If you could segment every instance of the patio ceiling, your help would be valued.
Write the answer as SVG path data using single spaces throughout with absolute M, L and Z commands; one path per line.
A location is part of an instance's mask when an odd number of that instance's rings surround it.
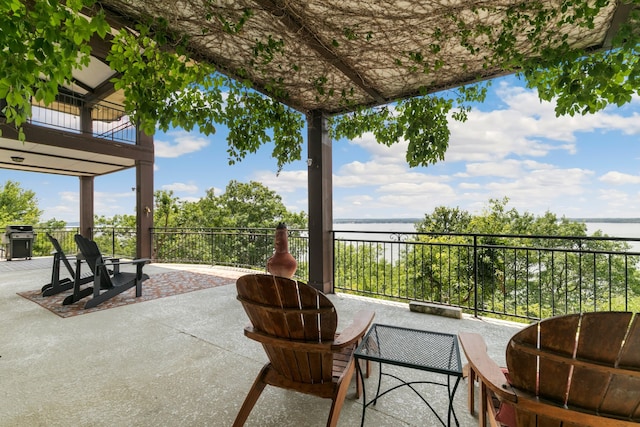
M 23 125 L 26 138 L 24 142 L 19 140 L 16 129 L 12 125 L 0 124 L 2 135 L 0 139 L 0 168 L 13 170 L 81 177 L 90 177 L 103 175 L 135 167 L 137 160 L 153 161 L 153 148 L 133 144 L 94 138 L 83 134 L 79 131 L 56 129 L 45 126 L 30 124 Z
M 320 110 L 330 114 L 351 110 L 358 106 L 378 105 L 421 94 L 434 92 L 506 74 L 500 66 L 486 68 L 484 57 L 492 57 L 491 47 L 484 47 L 472 55 L 464 45 L 459 24 L 453 17 L 462 17 L 470 29 L 481 25 L 500 30 L 506 8 L 519 5 L 533 9 L 539 3 L 558 11 L 564 2 L 559 0 L 545 1 L 497 0 L 487 1 L 450 0 L 444 1 L 425 0 L 403 1 L 381 0 L 320 0 L 298 1 L 276 0 L 161 1 L 153 0 L 104 0 L 100 4 L 123 24 L 163 16 L 172 32 L 189 35 L 189 46 L 196 59 L 214 64 L 222 73 L 249 79 L 257 90 L 263 90 L 276 84 L 285 91 L 279 100 L 300 111 Z M 612 0 L 596 18 L 594 28 L 588 29 L 567 25 L 557 28 L 553 19 L 545 25 L 561 34 L 566 34 L 568 43 L 575 48 L 599 49 L 606 48 L 619 23 L 627 18 L 631 7 Z M 414 55 L 421 55 L 432 65 L 441 60 L 442 67 L 428 73 L 416 71 Z M 271 42 L 283 42 L 276 49 L 271 62 L 262 62 L 261 50 Z M 532 53 L 531 43 L 523 30 L 517 42 L 522 53 Z M 248 16 L 239 32 L 228 30 Z M 345 104 L 344 93 L 350 102 Z M 319 87 L 326 88 L 322 94 Z

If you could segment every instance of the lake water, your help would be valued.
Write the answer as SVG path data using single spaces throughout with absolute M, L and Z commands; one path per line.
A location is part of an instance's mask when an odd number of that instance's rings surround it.
M 334 223 L 334 230 L 338 232 L 336 236 L 351 239 L 358 239 L 367 240 L 368 234 L 339 233 L 340 230 L 350 231 L 385 232 L 415 232 L 414 223 L 400 223 L 386 222 L 384 223 Z M 598 230 L 611 237 L 634 238 L 640 238 L 640 223 L 622 223 L 600 222 L 587 222 L 587 234 L 591 235 Z M 634 252 L 640 252 L 640 242 L 629 242 Z M 369 239 L 374 239 L 381 238 L 381 235 L 369 235 Z
M 599 230 L 611 237 L 640 238 L 640 223 L 620 223 L 598 222 L 586 222 L 588 236 Z M 384 223 L 334 223 L 334 230 L 363 231 L 375 232 L 377 231 L 384 232 L 388 231 L 395 232 L 415 232 L 414 223 L 400 223 L 386 222 Z

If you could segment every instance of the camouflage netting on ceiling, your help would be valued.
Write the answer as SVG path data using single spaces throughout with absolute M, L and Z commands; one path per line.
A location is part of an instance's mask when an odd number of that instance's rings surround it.
M 616 1 L 601 9 L 590 28 L 569 23 L 558 25 L 562 10 L 562 1 L 516 1 L 420 0 L 416 1 L 350 0 L 271 1 L 267 0 L 184 0 L 180 1 L 136 0 L 106 0 L 101 3 L 113 16 L 123 18 L 122 22 L 142 21 L 150 17 L 164 17 L 174 34 L 189 36 L 189 45 L 195 59 L 211 62 L 226 75 L 249 79 L 260 90 L 277 94 L 276 98 L 301 111 L 318 110 L 334 113 L 352 109 L 354 105 L 375 105 L 414 95 L 433 92 L 511 72 L 504 63 L 494 64 L 496 40 L 505 35 L 505 23 L 510 25 L 515 13 L 522 18 L 518 27 L 506 30 L 516 37 L 515 44 L 520 52 L 534 56 L 542 46 L 556 44 L 563 39 L 573 47 L 598 48 L 604 47 L 618 8 Z M 541 45 L 535 47 L 530 36 L 535 26 L 542 31 L 534 37 Z M 533 26 L 530 19 L 539 19 Z

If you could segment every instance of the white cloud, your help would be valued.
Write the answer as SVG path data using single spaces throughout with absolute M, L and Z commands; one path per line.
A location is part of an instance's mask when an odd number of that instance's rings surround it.
M 43 209 L 43 218 L 49 219 L 54 218 L 68 222 L 73 222 L 77 220 L 79 207 L 79 197 L 78 192 L 67 191 L 58 193 L 60 204 L 52 206 L 45 206 Z
M 408 145 L 407 141 L 399 141 L 398 143 L 388 146 L 378 143 L 372 133 L 365 133 L 362 137 L 349 141 L 350 144 L 356 145 L 366 150 L 371 155 L 371 159 L 375 161 L 379 161 L 386 164 L 398 164 L 401 166 L 406 166 L 406 153 Z
M 173 158 L 199 151 L 209 145 L 210 141 L 204 137 L 182 131 L 180 132 L 176 131 L 165 134 L 163 138 L 171 138 L 170 141 L 155 139 L 155 156 L 162 158 Z
M 458 185 L 458 189 L 459 188 L 463 190 L 477 190 L 482 188 L 481 184 L 477 183 L 475 183 L 463 182 Z
M 111 217 L 117 214 L 124 214 L 131 215 L 135 214 L 135 192 L 131 191 L 125 192 L 103 192 L 102 191 L 94 193 L 94 211 L 96 215 L 103 215 L 107 217 Z
M 167 191 L 174 191 L 174 193 L 183 193 L 194 194 L 198 192 L 198 186 L 194 184 L 188 184 L 178 182 L 170 184 L 164 185 L 160 188 Z
M 508 197 L 511 205 L 521 211 L 526 211 L 541 215 L 547 210 L 552 210 L 556 213 L 561 215 L 566 213 L 571 204 L 575 204 L 575 198 L 590 195 L 592 171 L 577 168 L 567 169 L 538 169 L 525 174 L 517 179 L 511 180 L 496 181 L 489 183 L 484 186 L 489 193 L 489 197 L 496 198 Z M 552 206 L 561 206 L 561 209 L 551 209 Z
M 640 184 L 640 176 L 623 173 L 615 171 L 609 171 L 599 178 L 599 180 L 605 183 L 612 185 L 636 184 Z
M 307 170 L 287 171 L 281 171 L 279 175 L 272 171 L 262 170 L 261 171 L 257 171 L 252 174 L 251 180 L 259 182 L 279 194 L 294 192 L 294 191 L 307 188 L 308 182 Z
M 597 199 L 603 203 L 599 203 L 601 217 L 637 217 L 637 212 L 640 211 L 640 194 L 636 193 L 632 193 L 616 190 L 606 189 L 608 190 L 599 190 L 597 193 Z
M 466 169 L 465 178 L 488 176 L 510 178 L 516 178 L 521 176 L 528 171 L 546 169 L 553 169 L 552 165 L 529 160 L 523 160 L 508 159 L 500 161 L 483 162 L 477 163 L 466 163 Z
M 412 170 L 405 164 L 392 162 L 387 162 L 387 158 L 379 157 L 365 163 L 357 161 L 346 164 L 337 170 L 333 178 L 333 183 L 335 187 L 349 187 L 372 186 L 392 183 L 411 182 L 421 181 L 425 178 L 425 174 L 416 170 Z M 445 179 L 447 177 L 437 178 L 439 180 Z M 430 177 L 431 180 L 436 178 Z
M 99 216 L 112 217 L 119 214 L 126 214 L 131 215 L 135 214 L 134 210 L 135 204 L 135 193 L 130 191 L 126 192 L 108 192 L 96 191 L 94 195 L 94 213 Z M 51 206 L 45 206 L 43 209 L 43 219 L 47 219 L 54 218 L 68 222 L 77 222 L 79 210 L 79 192 L 65 191 L 59 192 L 57 200 L 59 204 Z
M 619 131 L 625 134 L 640 134 L 640 121 L 637 113 L 624 117 L 619 110 L 612 108 L 587 116 L 566 116 L 556 117 L 553 103 L 540 101 L 535 92 L 521 87 L 510 86 L 503 82 L 497 90 L 498 95 L 505 104 L 504 108 L 495 109 L 488 112 L 482 110 L 482 106 L 474 109 L 469 113 L 467 122 L 462 123 L 451 120 L 450 125 L 451 132 L 450 147 L 444 156 L 447 161 L 464 161 L 473 162 L 503 159 L 511 155 L 537 157 L 544 157 L 554 150 L 561 150 L 573 155 L 576 151 L 577 132 L 600 132 Z

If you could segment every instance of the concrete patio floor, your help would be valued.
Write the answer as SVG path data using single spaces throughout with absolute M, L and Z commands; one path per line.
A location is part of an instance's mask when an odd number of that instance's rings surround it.
M 249 321 L 235 297 L 235 278 L 247 272 L 207 266 L 154 264 L 145 266 L 145 272 L 151 275 L 176 269 L 215 271 L 230 280 L 227 285 L 67 318 L 62 318 L 15 293 L 38 289 L 50 280 L 51 258 L 31 260 L 0 261 L 0 426 L 230 426 L 257 374 L 267 359 L 260 345 L 244 337 L 243 328 Z M 504 349 L 509 339 L 522 325 L 465 316 L 460 320 L 409 312 L 408 305 L 336 294 L 328 296 L 337 307 L 340 321 L 339 330 L 350 322 L 354 313 L 363 308 L 376 310 L 375 322 L 452 333 L 471 331 L 481 333 L 487 341 L 491 356 L 499 363 L 504 364 Z M 325 426 L 331 401 L 267 386 L 249 417 L 246 426 Z M 405 387 L 383 397 L 376 406 L 367 409 L 365 426 L 435 426 L 438 421 L 417 396 Z M 353 382 L 338 422 L 340 426 L 360 426 L 363 401 L 355 399 L 355 386 Z M 478 422 L 467 410 L 467 384 L 465 378 L 459 385 L 454 404 L 461 426 L 476 426 Z M 426 397 L 439 413 L 445 414 L 447 402 L 444 388 L 424 388 Z M 377 374 L 365 381 L 369 399 L 377 381 Z M 404 378 L 421 374 L 415 371 L 399 367 L 397 373 Z

